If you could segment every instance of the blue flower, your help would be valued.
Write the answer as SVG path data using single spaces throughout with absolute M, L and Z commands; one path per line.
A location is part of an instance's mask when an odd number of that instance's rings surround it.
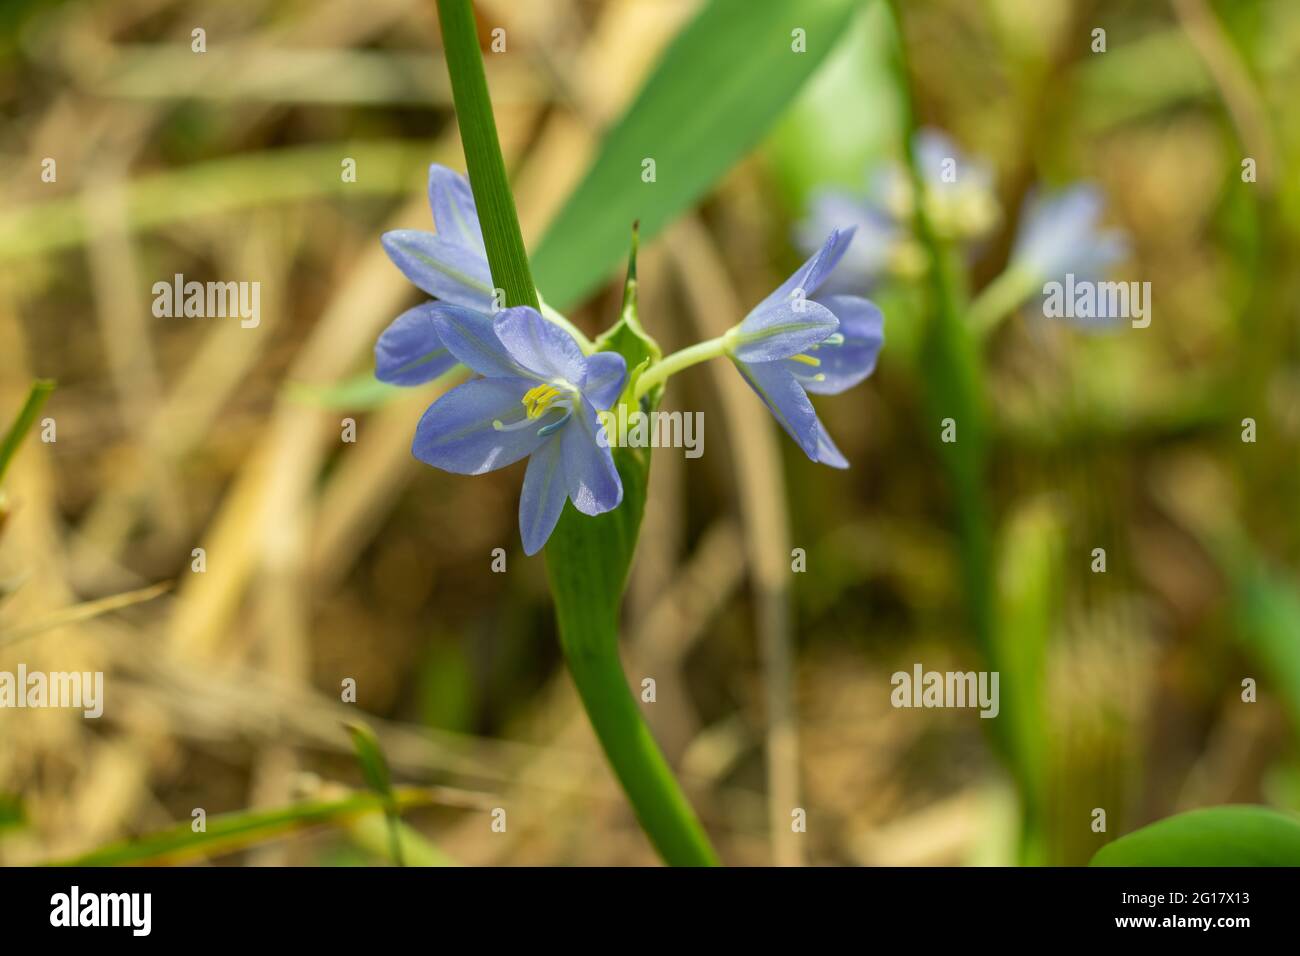
M 902 165 L 892 163 L 871 173 L 865 194 L 856 194 L 840 189 L 821 190 L 811 198 L 808 217 L 796 228 L 796 241 L 802 249 L 813 251 L 832 226 L 853 226 L 857 230 L 834 286 L 860 288 L 887 274 L 913 279 L 925 270 L 926 256 L 912 233 L 915 199 L 911 179 Z M 998 221 L 1001 214 L 994 194 L 992 173 L 988 166 L 967 158 L 944 133 L 929 129 L 918 132 L 916 140 L 917 159 L 925 190 L 926 211 L 938 235 L 951 241 L 966 241 L 986 234 Z
M 855 230 L 833 230 L 821 249 L 727 334 L 725 351 L 780 424 L 813 461 L 844 469 L 849 464 L 831 440 L 817 416 L 807 393 L 837 394 L 859 383 L 873 371 L 883 340 L 883 315 L 872 302 L 853 295 L 830 295 L 812 298 L 826 281 L 849 247 Z
M 1009 271 L 1014 270 L 1032 284 L 1051 282 L 1097 282 L 1114 264 L 1129 256 L 1130 246 L 1127 234 L 1119 229 L 1103 230 L 1098 223 L 1105 201 L 1099 189 L 1091 184 L 1079 184 L 1050 195 L 1031 197 L 1027 202 L 1010 260 Z M 1108 299 L 1102 297 L 1097 300 L 1097 314 L 1090 318 L 1072 318 L 1070 323 L 1082 329 L 1101 330 L 1113 328 L 1122 316 L 1110 313 Z
M 436 330 L 436 318 L 453 305 L 486 316 L 494 312 L 493 286 L 473 195 L 466 177 L 435 163 L 429 170 L 429 199 L 437 234 L 414 230 L 396 230 L 385 233 L 381 241 L 389 257 L 414 284 L 440 301 L 423 303 L 401 314 L 381 335 L 375 347 L 376 377 L 385 382 L 406 386 L 422 384 L 439 377 L 457 364 L 456 358 L 441 341 Z
M 955 240 L 975 238 L 987 232 L 998 223 L 1000 212 L 994 192 L 993 174 L 990 166 L 967 157 L 945 133 L 931 128 L 917 132 L 915 144 L 920 177 L 925 187 L 924 200 L 932 224 L 941 237 Z M 877 175 L 872 191 L 875 201 L 892 212 L 895 217 L 910 225 L 914 212 L 914 192 L 911 180 L 903 168 L 895 164 Z
M 412 449 L 415 457 L 437 468 L 460 474 L 482 474 L 528 458 L 518 514 L 525 553 L 534 555 L 548 539 L 568 499 L 583 514 L 598 515 L 618 507 L 624 491 L 608 445 L 597 440 L 601 428 L 596 411 L 607 409 L 621 395 L 627 375 L 626 363 L 619 354 L 605 351 L 586 356 L 572 336 L 528 306 L 501 310 L 494 319 L 475 308 L 443 302 L 431 321 L 434 335 L 453 357 L 482 376 L 452 389 L 428 407 L 418 425 Z
M 1098 279 L 1112 265 L 1128 256 L 1129 244 L 1126 234 L 1119 230 L 1100 230 L 1097 223 L 1104 203 L 1101 192 L 1091 184 L 1080 184 L 1051 195 L 1033 197 L 1027 202 L 1011 257 L 1011 264 L 1030 271 L 1041 280 L 1062 279 L 1069 272 L 1080 278 Z

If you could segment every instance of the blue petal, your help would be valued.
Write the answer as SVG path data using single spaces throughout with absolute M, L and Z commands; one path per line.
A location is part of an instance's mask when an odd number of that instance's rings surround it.
M 586 379 L 580 386 L 585 397 L 599 410 L 605 410 L 611 407 L 622 393 L 627 378 L 627 367 L 623 356 L 615 352 L 598 352 L 586 357 L 587 368 Z
M 375 347 L 376 379 L 396 385 L 418 385 L 435 379 L 456 365 L 457 360 L 440 338 L 434 320 L 439 304 L 430 302 L 415 307 L 403 313 L 389 325 L 379 338 Z
M 493 305 L 493 287 L 486 257 L 442 236 L 416 230 L 394 230 L 384 234 L 381 240 L 386 253 L 411 282 L 424 291 L 441 300 L 489 313 Z
M 812 405 L 805 392 L 783 362 L 735 363 L 742 376 L 764 402 L 780 424 L 813 461 L 817 461 L 820 424 Z
M 596 438 L 600 425 L 596 411 L 588 401 L 582 399 L 560 436 L 563 453 L 567 492 L 577 510 L 588 515 L 596 515 L 615 509 L 622 500 L 623 490 L 610 448 L 601 446 Z
M 836 331 L 838 324 L 834 315 L 824 306 L 811 300 L 797 298 L 766 301 L 744 319 L 736 330 L 731 352 L 739 360 L 749 362 L 771 361 L 797 354 L 822 341 Z
M 568 495 L 562 444 L 557 436 L 544 441 L 532 455 L 527 466 L 520 499 L 519 514 L 521 536 L 525 553 L 531 556 L 539 551 L 547 541 L 563 511 Z
M 810 348 L 806 354 L 820 362 L 816 368 L 790 359 L 785 363 L 807 391 L 817 394 L 838 394 L 859 383 L 872 373 L 883 344 L 883 315 L 875 304 L 864 298 L 853 296 L 828 296 L 820 300 L 839 320 L 838 332 L 844 341 L 837 343 L 823 342 Z
M 526 379 L 485 378 L 463 383 L 440 398 L 427 409 L 418 424 L 412 450 L 415 457 L 437 468 L 460 474 L 480 474 L 506 466 L 528 455 L 545 442 L 538 428 L 526 427 L 513 430 L 499 430 L 493 424 L 497 419 L 506 425 L 514 424 L 525 418 L 523 395 L 536 384 Z
M 562 379 L 577 387 L 585 380 L 587 372 L 586 359 L 577 343 L 569 333 L 541 316 L 536 310 L 526 306 L 504 309 L 495 315 L 494 324 L 496 335 L 515 361 L 541 378 L 551 381 Z
M 854 235 L 855 226 L 842 229 L 833 229 L 820 250 L 815 253 L 784 283 L 755 309 L 756 312 L 775 305 L 788 303 L 795 291 L 801 289 L 804 297 L 811 298 L 826 280 L 832 271 L 844 256 Z
M 489 377 L 530 378 L 534 377 L 515 362 L 495 334 L 493 317 L 474 310 L 444 304 L 435 316 L 434 322 L 441 340 L 455 357 L 475 372 Z
M 469 182 L 466 177 L 444 166 L 433 164 L 429 170 L 428 192 L 431 210 L 438 235 L 469 250 L 478 252 L 486 261 L 486 252 L 475 202 Z
M 764 402 L 777 420 L 811 460 L 838 468 L 846 468 L 850 465 L 833 443 L 817 416 L 805 391 L 787 367 L 789 363 L 776 361 L 747 364 L 739 362 L 735 363 L 742 375 Z
M 818 426 L 818 440 L 816 461 L 838 469 L 848 469 L 850 466 L 848 461 L 834 444 L 824 426 L 819 419 Z

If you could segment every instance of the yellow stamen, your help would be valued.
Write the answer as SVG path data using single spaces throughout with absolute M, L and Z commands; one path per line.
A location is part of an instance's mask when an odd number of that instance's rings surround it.
M 559 389 L 550 384 L 541 384 L 528 391 L 522 400 L 528 419 L 535 419 L 543 415 L 553 402 L 561 393 Z
M 792 356 L 790 356 L 791 360 L 795 361 L 814 367 L 820 366 L 821 360 L 805 354 L 799 354 Z

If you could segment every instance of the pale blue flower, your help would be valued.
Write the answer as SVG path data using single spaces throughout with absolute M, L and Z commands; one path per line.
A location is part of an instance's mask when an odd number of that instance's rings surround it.
M 869 177 L 865 193 L 855 194 L 840 188 L 821 189 L 810 199 L 808 216 L 796 228 L 796 243 L 810 253 L 833 227 L 854 227 L 857 231 L 831 287 L 836 289 L 865 288 L 887 274 L 914 278 L 925 269 L 926 256 L 913 234 L 915 199 L 911 180 L 904 165 L 893 163 L 876 169 Z M 916 145 L 918 164 L 925 191 L 926 211 L 938 235 L 952 241 L 968 241 L 987 234 L 1000 218 L 990 167 L 966 157 L 946 135 L 930 128 L 917 132 Z
M 847 295 L 829 295 L 813 298 L 846 254 L 855 230 L 833 230 L 821 249 L 727 334 L 726 352 L 744 378 L 765 403 L 779 423 L 813 461 L 844 469 L 849 463 L 834 444 L 816 414 L 807 393 L 836 394 L 860 382 L 872 372 L 883 341 L 883 317 L 879 309 L 865 298 Z
M 622 500 L 623 488 L 608 444 L 597 440 L 601 426 L 596 412 L 608 409 L 621 394 L 626 378 L 626 362 L 615 352 L 598 352 L 586 357 L 571 335 L 527 306 L 502 310 L 492 319 L 480 311 L 460 305 L 444 304 L 432 321 L 436 335 L 456 360 L 483 376 L 456 387 L 434 402 L 419 421 L 412 449 L 417 459 L 449 472 L 480 475 L 529 457 L 518 511 L 524 551 L 531 556 L 544 546 L 569 499 L 578 511 L 593 516 L 616 508 Z
M 1105 199 L 1096 185 L 1079 184 L 1052 194 L 1031 197 L 1027 202 L 1008 268 L 1026 276 L 1029 282 L 1045 286 L 1049 282 L 1066 284 L 1071 287 L 1079 283 L 1094 283 L 1102 279 L 1112 266 L 1129 256 L 1130 244 L 1127 233 L 1118 229 L 1102 229 L 1099 223 Z M 1108 329 L 1125 316 L 1110 313 L 1107 297 L 1096 298 L 1097 314 L 1089 318 L 1070 318 L 1071 324 L 1086 329 Z
M 1099 189 L 1091 184 L 1079 184 L 1053 194 L 1031 197 L 1027 202 L 1011 257 L 1012 265 L 1031 271 L 1042 280 L 1061 279 L 1069 272 L 1080 278 L 1096 279 L 1129 254 L 1129 242 L 1126 233 L 1118 229 L 1102 230 L 1098 223 L 1105 201 Z

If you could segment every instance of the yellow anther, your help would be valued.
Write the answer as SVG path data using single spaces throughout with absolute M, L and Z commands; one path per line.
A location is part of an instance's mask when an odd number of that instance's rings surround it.
M 798 354 L 796 355 L 790 356 L 791 360 L 814 367 L 820 366 L 821 360 L 805 354 Z
M 527 419 L 535 419 L 543 415 L 553 402 L 561 393 L 559 389 L 550 384 L 541 384 L 529 390 L 523 397 L 522 402 L 526 410 Z

